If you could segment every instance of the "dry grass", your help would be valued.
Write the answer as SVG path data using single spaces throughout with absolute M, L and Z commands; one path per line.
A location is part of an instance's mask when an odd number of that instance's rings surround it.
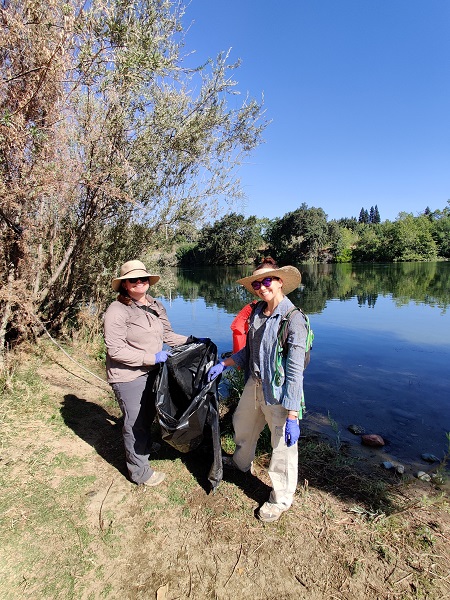
M 225 478 L 214 495 L 206 492 L 206 478 L 212 456 L 208 444 L 185 456 L 166 445 L 151 463 L 168 474 L 165 483 L 153 490 L 134 487 L 125 476 L 119 413 L 106 387 L 104 391 L 82 371 L 44 344 L 37 355 L 22 356 L 20 366 L 10 378 L 3 395 L 1 465 L 0 572 L 3 598 L 149 599 L 158 597 L 170 600 L 189 598 L 316 599 L 442 599 L 450 596 L 449 555 L 450 515 L 448 493 L 424 482 L 390 477 L 346 447 L 307 433 L 300 443 L 300 481 L 294 506 L 275 524 L 263 524 L 255 518 L 255 510 L 267 497 L 269 486 L 266 471 L 268 456 L 267 441 L 262 438 L 256 463 L 257 477 L 240 475 Z M 222 406 L 223 444 L 232 444 L 228 437 L 231 406 Z M 88 367 L 100 373 L 99 365 L 92 359 Z

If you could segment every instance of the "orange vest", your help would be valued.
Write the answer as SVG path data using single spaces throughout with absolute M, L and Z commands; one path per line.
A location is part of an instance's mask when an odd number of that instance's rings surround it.
M 236 316 L 233 321 L 230 327 L 233 333 L 233 353 L 236 353 L 244 347 L 246 343 L 246 338 L 249 326 L 248 320 L 252 310 L 253 305 L 257 303 L 257 299 L 251 303 L 244 306 Z

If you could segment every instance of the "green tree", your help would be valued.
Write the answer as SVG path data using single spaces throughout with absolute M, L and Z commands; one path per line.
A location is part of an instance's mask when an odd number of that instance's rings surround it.
M 361 209 L 358 221 L 360 223 L 369 223 L 369 213 L 366 209 L 362 208 Z
M 344 227 L 353 231 L 357 229 L 358 224 L 358 220 L 354 217 L 345 217 L 338 219 L 337 222 L 340 227 Z
M 373 224 L 377 224 L 381 222 L 379 211 L 377 206 L 376 204 L 374 208 L 372 205 L 369 212 L 368 221 L 364 221 Z
M 359 238 L 357 234 L 350 229 L 345 227 L 339 227 L 339 233 L 331 247 L 331 251 L 335 262 L 341 263 L 352 262 L 353 251 Z
M 382 260 L 381 256 L 383 247 L 382 244 L 382 239 L 377 229 L 372 227 L 365 226 L 365 227 L 359 230 L 359 237 L 352 255 L 353 260 L 360 262 L 373 262 Z
M 403 213 L 399 213 L 399 217 L 393 225 L 391 237 L 391 244 L 393 260 L 404 261 L 431 260 L 436 258 L 437 254 L 437 250 L 436 243 L 432 236 L 432 227 L 429 219 L 425 216 L 414 217 L 411 213 Z
M 269 244 L 271 253 L 280 261 L 285 262 L 289 260 L 299 262 L 306 260 L 317 260 L 321 250 L 325 247 L 328 233 L 327 216 L 322 208 L 309 207 L 304 203 L 297 210 L 289 213 L 273 222 L 267 233 L 267 240 Z
M 441 257 L 446 258 L 450 258 L 450 214 L 441 218 L 437 219 L 433 221 L 431 230 L 431 234 L 436 244 L 437 248 L 437 254 Z
M 261 234 L 261 222 L 254 216 L 246 218 L 241 214 L 231 213 L 210 226 L 204 228 L 199 238 L 197 249 L 203 262 L 209 264 L 233 265 L 244 264 L 254 260 L 263 241 Z

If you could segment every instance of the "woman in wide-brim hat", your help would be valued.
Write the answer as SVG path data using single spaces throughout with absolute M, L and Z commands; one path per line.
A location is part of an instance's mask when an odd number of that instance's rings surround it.
M 246 383 L 233 417 L 235 451 L 232 457 L 223 457 L 224 467 L 252 473 L 257 442 L 260 434 L 267 422 L 271 432 L 272 455 L 268 471 L 272 484 L 269 500 L 262 505 L 258 512 L 259 519 L 266 522 L 276 521 L 292 504 L 298 480 L 298 454 L 297 441 L 300 435 L 299 421 L 301 417 L 303 392 L 303 373 L 307 330 L 303 314 L 295 309 L 288 321 L 287 356 L 282 359 L 282 372 L 276 374 L 277 337 L 281 321 L 295 307 L 286 295 L 296 289 L 301 281 L 300 271 L 292 266 L 279 267 L 271 257 L 266 257 L 250 276 L 238 280 L 247 290 L 259 299 L 249 319 L 249 326 L 246 346 L 209 370 L 209 380 L 215 379 L 226 367 L 235 366 L 244 369 Z
M 159 281 L 160 276 L 149 273 L 144 264 L 138 260 L 130 260 L 121 266 L 119 276 L 112 279 L 112 289 L 119 294 L 116 300 L 112 302 L 105 313 L 104 330 L 107 353 L 106 361 L 107 379 L 114 392 L 124 417 L 123 432 L 127 466 L 130 478 L 134 483 L 155 486 L 163 481 L 165 474 L 153 470 L 149 463 L 150 452 L 158 448 L 158 444 L 152 444 L 151 427 L 156 414 L 155 397 L 153 386 L 161 363 L 167 359 L 168 353 L 162 349 L 164 343 L 173 346 L 183 344 L 189 340 L 188 336 L 178 334 L 173 331 L 165 309 L 161 303 L 148 294 L 149 287 Z

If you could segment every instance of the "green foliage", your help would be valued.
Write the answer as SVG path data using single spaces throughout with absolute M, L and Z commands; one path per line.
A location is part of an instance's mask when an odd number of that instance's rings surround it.
M 431 226 L 429 221 L 425 216 L 415 217 L 411 214 L 405 213 L 400 213 L 398 220 L 393 224 L 391 240 L 393 256 L 394 260 L 404 261 L 419 260 L 431 260 L 435 259 L 437 255 L 436 244 L 431 235 Z
M 196 248 L 197 250 L 197 243 L 193 242 L 191 243 L 185 243 L 178 246 L 176 252 L 176 258 L 179 264 L 198 264 Z
M 174 236 L 191 241 L 192 228 L 217 211 L 217 199 L 224 196 L 231 201 L 243 198 L 236 172 L 243 159 L 261 142 L 265 125 L 260 104 L 249 98 L 236 105 L 237 83 L 233 77 L 240 63 L 229 64 L 228 55 L 221 53 L 197 68 L 184 68 L 185 42 L 181 24 L 185 9 L 178 3 L 144 0 L 136 2 L 94 0 L 76 9 L 64 0 L 50 0 L 44 3 L 8 1 L 2 27 L 4 38 L 0 60 L 1 76 L 7 87 L 0 100 L 0 114 L 6 124 L 0 143 L 0 190 L 2 198 L 2 243 L 0 275 L 8 290 L 0 300 L 0 313 L 4 315 L 0 335 L 13 328 L 16 336 L 27 337 L 29 319 L 19 301 L 28 296 L 32 313 L 40 314 L 56 330 L 66 318 L 77 314 L 78 307 L 109 291 L 109 283 L 122 261 L 142 257 L 149 247 L 168 250 Z M 20 289 L 20 300 L 15 296 L 15 288 Z
M 261 233 L 261 222 L 254 216 L 246 217 L 236 213 L 230 213 L 210 226 L 204 227 L 199 237 L 197 245 L 181 256 L 181 264 L 193 263 L 197 258 L 197 263 L 204 264 L 218 264 L 229 265 L 246 264 L 255 258 L 263 241 Z
M 225 381 L 227 393 L 225 397 L 221 399 L 224 404 L 228 406 L 236 406 L 239 400 L 241 395 L 244 388 L 245 382 L 244 371 L 240 369 L 235 368 L 231 369 L 227 369 L 222 377 Z
M 437 247 L 432 235 L 433 225 L 426 216 L 415 217 L 407 213 L 401 213 L 394 223 L 387 221 L 377 225 L 366 225 L 359 231 L 359 238 L 353 254 L 353 259 L 359 261 L 374 261 L 378 262 L 435 260 L 437 256 Z
M 377 224 L 381 222 L 379 211 L 377 205 L 371 207 L 369 212 L 366 208 L 361 208 L 358 221 L 359 223 L 368 224 Z
M 358 221 L 360 223 L 369 223 L 369 214 L 367 210 L 368 209 L 361 208 Z
M 304 202 L 297 211 L 289 212 L 283 217 L 275 220 L 269 228 L 266 237 L 271 253 L 281 262 L 299 262 L 307 260 L 317 260 L 319 255 L 327 240 L 328 229 L 325 212 L 320 208 L 308 207 Z
M 335 261 L 339 263 L 351 262 L 353 254 L 353 250 L 358 240 L 358 235 L 350 229 L 346 227 L 338 227 L 338 231 L 334 239 L 330 249 Z
M 439 256 L 445 258 L 450 259 L 450 215 L 446 216 L 434 221 L 431 226 L 431 234 L 436 244 L 437 248 L 437 252 Z

